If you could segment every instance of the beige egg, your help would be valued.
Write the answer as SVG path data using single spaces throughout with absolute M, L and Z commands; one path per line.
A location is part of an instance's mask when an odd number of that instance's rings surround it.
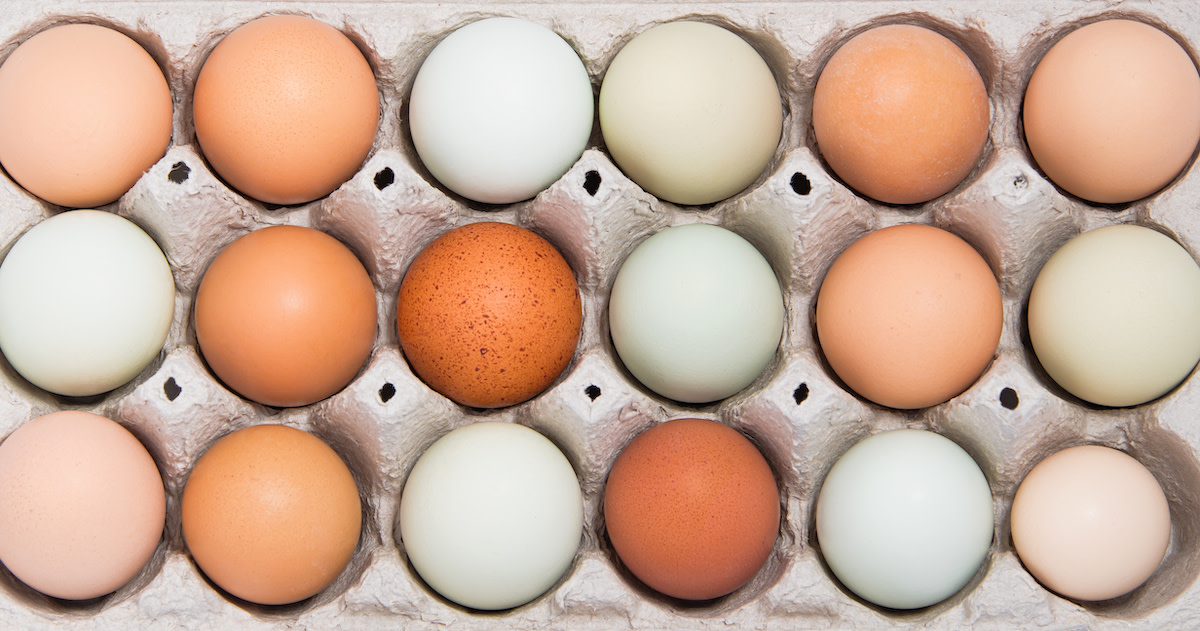
M 1012 502 L 1011 524 L 1013 542 L 1024 566 L 1047 587 L 1069 598 L 1090 601 L 1112 599 L 1134 590 L 1151 576 L 1164 558 L 1171 540 L 1170 510 L 1164 494 L 1153 474 L 1134 458 L 1118 450 L 1098 445 L 1086 445 L 1061 450 L 1038 463 L 1021 483 Z

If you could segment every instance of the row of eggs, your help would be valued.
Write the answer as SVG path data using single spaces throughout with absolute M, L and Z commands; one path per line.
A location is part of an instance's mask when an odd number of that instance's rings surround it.
M 469 408 L 500 408 L 528 401 L 556 383 L 576 355 L 584 311 L 574 272 L 553 244 L 528 229 L 506 223 L 480 220 L 445 232 L 418 253 L 400 283 L 395 318 L 400 346 L 414 373 L 432 389 Z M 923 224 L 900 224 L 868 233 L 843 250 L 826 272 L 815 299 L 815 338 L 822 357 L 847 388 L 874 403 L 897 409 L 922 409 L 943 403 L 967 390 L 989 366 L 999 345 L 1005 315 L 1000 290 L 991 268 L 971 245 L 951 232 Z M 132 221 L 106 211 L 83 209 L 54 214 L 20 236 L 0 263 L 0 353 L 32 385 L 69 398 L 102 395 L 134 379 L 159 355 L 175 316 L 175 287 L 169 263 L 153 240 Z M 248 232 L 221 250 L 208 266 L 196 292 L 192 321 L 201 355 L 218 380 L 245 398 L 273 407 L 309 406 L 336 393 L 354 380 L 376 345 L 377 309 L 375 285 L 357 256 L 336 237 L 302 226 L 273 226 Z M 1184 381 L 1200 358 L 1200 268 L 1185 249 L 1165 234 L 1138 225 L 1114 225 L 1082 233 L 1057 250 L 1039 271 L 1027 302 L 1027 323 L 1032 350 L 1047 374 L 1067 392 L 1093 404 L 1123 408 L 1154 400 Z M 631 375 L 651 391 L 678 402 L 704 404 L 728 398 L 755 382 L 777 355 L 786 321 L 784 294 L 770 265 L 752 243 L 728 229 L 704 223 L 667 227 L 638 244 L 618 269 L 608 301 L 607 321 L 615 352 Z
M 404 484 L 397 512 L 397 534 L 409 562 L 425 584 L 450 601 L 474 610 L 506 610 L 528 603 L 556 585 L 572 565 L 583 535 L 583 499 L 574 469 L 557 446 L 534 429 L 515 423 L 481 421 L 450 431 L 422 452 Z M 268 606 L 296 603 L 322 592 L 347 568 L 360 543 L 364 512 L 355 478 L 339 455 L 319 438 L 298 428 L 260 423 L 218 438 L 194 463 L 183 490 L 179 509 L 185 548 L 204 576 L 235 599 Z M 163 484 L 152 457 L 132 433 L 107 418 L 83 411 L 60 411 L 36 418 L 14 431 L 0 446 L 0 562 L 21 581 L 51 597 L 72 600 L 99 598 L 139 575 L 160 544 L 167 511 Z M 758 574 L 776 547 L 782 518 L 776 477 L 756 445 L 735 429 L 712 420 L 682 417 L 656 425 L 635 436 L 618 455 L 605 482 L 602 523 L 619 563 L 643 584 L 672 599 L 711 601 L 738 590 Z M 819 552 L 839 583 L 865 600 L 889 609 L 916 609 L 936 604 L 964 588 L 979 571 L 993 542 L 994 507 L 988 482 L 971 456 L 954 442 L 930 430 L 902 429 L 872 435 L 841 454 L 821 486 L 814 513 Z M 1168 501 L 1153 475 L 1135 459 L 1110 447 L 1087 445 L 1064 449 L 1039 462 L 1019 485 L 1009 514 L 1013 543 L 1025 567 L 1048 588 L 1068 598 L 1090 602 L 1114 598 L 1136 589 L 1156 571 L 1171 543 Z
M 249 197 L 279 206 L 306 203 L 329 194 L 358 170 L 375 141 L 381 111 L 375 74 L 359 49 L 339 30 L 311 18 L 279 14 L 251 21 L 225 36 L 206 58 L 194 85 L 193 112 L 197 141 L 207 161 L 228 184 Z M 500 205 L 529 199 L 558 179 L 581 156 L 591 136 L 595 99 L 585 66 L 567 42 L 544 27 L 516 18 L 490 18 L 468 24 L 443 39 L 425 59 L 414 80 L 408 106 L 411 139 L 424 166 L 444 187 L 475 201 Z M 756 181 L 776 152 L 785 116 L 772 70 L 749 43 L 723 27 L 683 20 L 652 27 L 627 43 L 607 67 L 598 97 L 599 123 L 606 147 L 619 167 L 645 190 L 675 204 L 704 205 L 730 197 Z M 1186 50 L 1168 34 L 1142 22 L 1116 18 L 1082 26 L 1055 44 L 1037 65 L 1025 90 L 1023 126 L 1028 147 L 1039 168 L 1063 190 L 1093 203 L 1116 204 L 1137 200 L 1162 189 L 1184 169 L 1200 140 L 1200 76 Z M 72 24 L 48 29 L 21 43 L 0 68 L 0 164 L 28 191 L 62 207 L 93 207 L 113 202 L 164 153 L 171 136 L 172 98 L 161 70 L 136 41 L 98 25 Z M 891 24 L 865 30 L 844 43 L 825 63 L 812 93 L 812 129 L 822 157 L 840 180 L 867 197 L 889 204 L 920 204 L 950 191 L 976 167 L 988 139 L 990 105 L 985 84 L 969 56 L 947 37 L 919 25 Z

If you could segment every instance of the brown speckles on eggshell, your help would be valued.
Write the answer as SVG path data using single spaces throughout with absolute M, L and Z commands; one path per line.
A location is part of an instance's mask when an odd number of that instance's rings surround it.
M 481 222 L 456 228 L 436 239 L 413 261 L 400 288 L 397 313 L 398 332 L 402 350 L 418 376 L 433 389 L 464 405 L 482 408 L 502 407 L 526 401 L 548 388 L 568 366 L 577 345 L 582 321 L 582 307 L 573 271 L 551 244 L 525 228 L 497 222 Z

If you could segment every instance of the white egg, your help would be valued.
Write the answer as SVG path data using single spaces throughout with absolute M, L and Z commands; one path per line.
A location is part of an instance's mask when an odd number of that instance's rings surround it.
M 964 587 L 977 572 L 986 555 L 993 537 L 993 504 L 988 482 L 971 456 L 954 442 L 933 432 L 921 430 L 899 430 L 877 434 L 859 442 L 838 459 L 824 481 L 817 500 L 816 522 L 819 551 L 834 574 L 847 588 L 868 601 L 888 608 L 909 609 L 925 607 L 943 601 Z
M 1116 225 L 1096 229 L 1077 236 L 1052 255 L 1039 273 L 1029 297 L 1028 318 L 1030 340 L 1039 361 L 1050 377 L 1071 394 L 1090 402 L 1107 406 L 1132 406 L 1160 397 L 1185 379 L 1200 359 L 1200 268 L 1191 255 L 1171 238 L 1152 229 L 1134 225 Z
M 581 156 L 591 134 L 595 101 L 589 77 L 577 53 L 560 36 L 545 27 L 517 18 L 488 18 L 460 28 L 440 42 L 427 57 L 414 80 L 409 106 L 411 136 L 420 159 L 433 176 L 447 188 L 469 199 L 492 204 L 506 204 L 531 198 L 561 177 Z
M 168 262 L 156 243 L 133 222 L 106 211 L 74 210 L 55 215 L 30 229 L 18 239 L 0 266 L 0 350 L 21 375 L 40 388 L 65 396 L 89 396 L 107 392 L 133 379 L 160 353 L 174 314 L 174 282 Z
M 609 305 L 609 325 L 614 346 L 625 367 L 644 385 L 660 395 L 682 402 L 703 403 L 726 398 L 751 384 L 773 359 L 782 336 L 784 321 L 783 296 L 771 266 L 752 244 L 729 230 L 712 225 L 692 224 L 665 229 L 640 244 L 624 262 L 614 282 Z
M 406 555 L 425 583 L 443 596 L 466 607 L 484 610 L 506 609 L 525 604 L 550 589 L 570 567 L 581 540 L 583 511 L 581 491 L 574 470 L 562 452 L 547 438 L 526 426 L 501 422 L 480 422 L 453 430 L 431 445 L 418 460 L 404 485 L 399 508 L 400 533 Z

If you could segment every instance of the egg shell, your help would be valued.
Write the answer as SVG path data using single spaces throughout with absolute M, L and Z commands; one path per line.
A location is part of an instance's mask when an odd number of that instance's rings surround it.
M 554 32 L 538 24 L 517 18 L 499 17 L 477 21 L 458 29 L 439 43 L 422 64 L 416 76 L 409 101 L 409 122 L 413 143 L 424 166 L 446 187 L 472 200 L 493 204 L 506 204 L 529 199 L 560 178 L 585 150 L 591 133 L 594 111 L 592 87 L 586 70 L 572 47 Z
M 55 598 L 82 600 L 97 598 L 119 589 L 142 571 L 162 540 L 167 507 L 163 483 L 153 458 L 135 436 L 116 422 L 90 412 L 63 410 L 38 417 L 19 427 L 0 444 L 0 496 L 4 509 L 0 514 L 0 560 L 6 569 L 33 588 Z
M 859 596 L 886 608 L 915 609 L 937 604 L 968 584 L 983 563 L 993 538 L 993 507 L 989 483 L 972 457 L 952 441 L 930 431 L 903 429 L 873 435 L 857 443 L 837 459 L 821 485 L 816 507 L 816 532 L 821 554 L 839 580 Z
M 839 255 L 826 274 L 816 299 L 816 334 L 823 353 L 835 373 L 851 390 L 881 405 L 904 409 L 922 408 L 944 402 L 966 390 L 991 362 L 1000 340 L 1004 317 L 1000 291 L 991 269 L 971 245 L 951 233 L 931 226 L 908 224 L 885 228 L 865 235 Z
M 110 212 L 86 209 L 63 212 L 45 219 L 20 236 L 0 264 L 0 349 L 11 366 L 37 387 L 63 396 L 84 397 L 106 393 L 135 379 L 161 353 L 175 314 L 175 286 L 170 265 L 154 240 L 135 223 Z M 70 287 L 67 291 L 49 289 Z
M 208 578 L 232 595 L 251 602 L 270 605 L 292 603 L 313 596 L 333 582 L 349 562 L 359 540 L 362 523 L 362 506 L 355 480 L 340 456 L 320 439 L 304 431 L 283 425 L 256 425 L 232 432 L 210 446 L 193 466 L 181 498 L 182 533 L 189 553 Z
M 362 264 L 348 248 L 334 238 L 310 227 L 272 226 L 243 235 L 220 252 L 207 269 L 196 293 L 195 322 L 197 342 L 207 364 L 224 383 L 241 395 L 265 405 L 288 407 L 307 405 L 327 397 L 344 387 L 359 371 L 373 348 L 376 329 L 375 290 Z
M 740 432 L 714 421 L 702 419 L 677 419 L 649 428 L 628 443 L 616 459 L 605 484 L 604 507 L 605 530 L 621 562 L 640 580 L 665 595 L 688 600 L 706 600 L 725 596 L 747 583 L 765 565 L 778 537 L 780 514 L 779 497 L 774 475 L 757 447 Z
M 1192 58 L 1171 36 L 1155 27 L 1136 20 L 1112 19 L 1091 23 L 1070 32 L 1050 48 L 1036 66 L 1026 88 L 1022 119 L 1029 150 L 1041 171 L 1070 194 L 1101 204 L 1121 204 L 1153 194 L 1173 179 L 1191 160 L 1200 140 L 1200 75 Z
M 481 408 L 496 408 L 523 402 L 542 392 L 558 378 L 573 358 L 580 334 L 583 311 L 574 272 L 553 245 L 527 229 L 499 222 L 480 222 L 462 226 L 443 234 L 423 249 L 407 271 L 398 295 L 397 322 L 400 344 L 415 372 L 432 388 L 460 404 Z
M 939 197 L 958 185 L 976 166 L 987 142 L 991 110 L 985 85 L 974 63 L 951 39 L 920 25 L 891 24 L 868 29 L 845 42 L 822 68 L 813 93 L 812 114 L 813 133 L 822 156 L 846 184 L 866 196 L 889 204 L 917 204 Z
M 751 45 L 734 33 L 715 24 L 686 20 L 654 26 L 632 39 L 610 61 L 599 94 L 599 119 L 606 146 L 618 165 L 633 180 L 649 192 L 671 202 L 690 205 L 709 204 L 735 195 L 759 177 L 773 156 L 781 135 L 783 115 L 778 88 L 770 68 Z
M 139 43 L 117 30 L 94 24 L 63 24 L 43 31 L 23 42 L 0 66 L 0 161 L 8 175 L 32 193 L 49 202 L 68 207 L 98 207 L 115 201 L 164 155 L 172 136 L 173 97 L 160 67 Z
M 435 441 L 420 456 L 406 480 L 399 507 L 399 533 L 405 555 L 425 581 L 444 596 L 464 606 L 484 610 L 501 610 L 520 606 L 540 596 L 555 585 L 572 564 L 581 541 L 583 521 L 582 494 L 573 468 L 559 449 L 536 430 L 515 423 L 481 422 L 458 428 Z
M 1200 318 L 1200 268 L 1190 254 L 1169 237 L 1152 229 L 1133 224 L 1102 227 L 1077 236 L 1057 250 L 1040 270 L 1029 297 L 1028 325 L 1031 344 L 1040 364 L 1056 382 L 1073 395 L 1102 406 L 1133 406 L 1162 396 L 1190 374 L 1200 360 L 1200 333 L 1194 325 Z
M 663 396 L 683 402 L 704 403 L 726 398 L 751 385 L 764 371 L 775 357 L 785 325 L 784 300 L 772 267 L 753 245 L 732 231 L 715 225 L 693 224 L 668 228 L 639 243 L 618 270 L 610 296 L 608 316 L 613 345 L 625 367 L 644 385 Z
M 1011 523 L 1014 544 L 1023 564 L 1044 584 L 1067 597 L 1088 600 L 1107 600 L 1127 594 L 1145 581 L 1159 566 L 1171 542 L 1170 505 L 1153 475 L 1135 459 L 1118 450 L 1098 445 L 1083 445 L 1062 450 L 1037 463 L 1021 483 L 1013 500 Z
M 354 43 L 334 27 L 309 17 L 297 15 L 271 15 L 249 22 L 224 37 L 207 57 L 196 80 L 192 111 L 197 140 L 207 161 L 231 186 L 249 197 L 272 204 L 303 204 L 328 194 L 356 173 L 374 143 L 380 115 L 378 90 L 372 68 Z

